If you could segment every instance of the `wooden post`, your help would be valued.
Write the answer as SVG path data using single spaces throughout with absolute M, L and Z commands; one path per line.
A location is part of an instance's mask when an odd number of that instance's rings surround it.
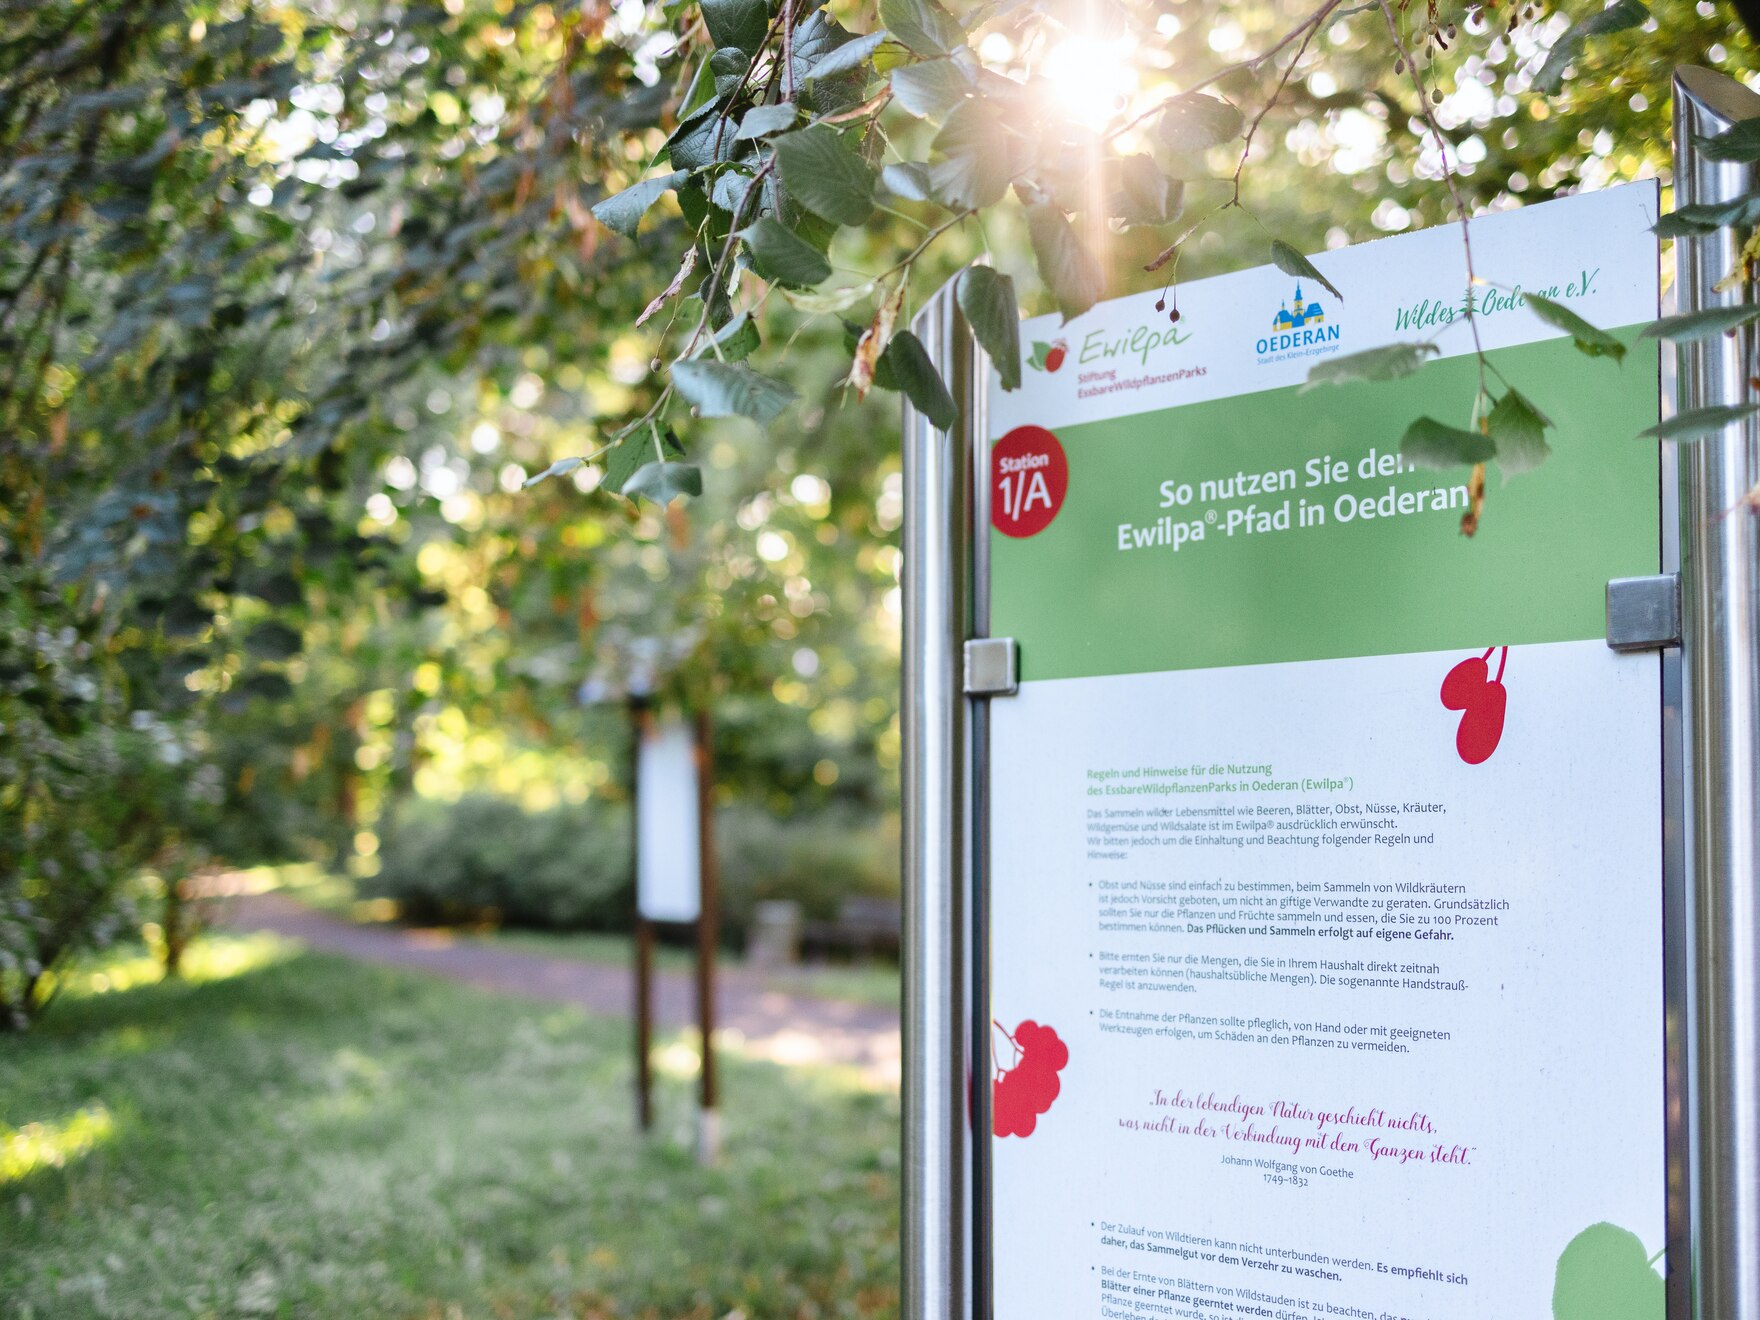
M 715 1015 L 715 969 L 718 939 L 718 880 L 713 828 L 713 764 L 711 722 L 706 708 L 696 715 L 696 761 L 698 788 L 700 906 L 697 924 L 696 995 L 701 1044 L 700 1101 L 698 1156 L 700 1163 L 714 1163 L 720 1146 L 717 1075 L 713 1038 Z
M 639 767 L 643 740 L 649 717 L 644 701 L 633 697 L 629 702 L 631 738 L 629 786 L 631 845 L 632 905 L 635 946 L 635 1028 L 637 1111 L 639 1127 L 644 1134 L 651 1130 L 653 1119 L 653 1085 L 651 1059 L 652 1031 L 652 996 L 654 929 L 641 910 L 639 887 L 640 830 L 638 809 Z

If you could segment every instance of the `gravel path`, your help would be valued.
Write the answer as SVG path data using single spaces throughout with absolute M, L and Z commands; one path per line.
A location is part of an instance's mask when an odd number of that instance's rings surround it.
M 419 969 L 488 990 L 577 1005 L 594 1014 L 627 1017 L 633 1014 L 633 975 L 630 969 L 497 947 L 481 940 L 457 937 L 446 931 L 355 924 L 312 909 L 274 892 L 229 898 L 221 922 L 237 930 L 264 930 L 299 940 L 313 948 L 364 961 Z M 766 985 L 758 975 L 739 967 L 722 968 L 718 980 L 718 1043 L 784 1064 L 829 1063 L 857 1066 L 876 1080 L 898 1085 L 901 1043 L 898 1012 L 881 1006 L 785 993 Z M 692 979 L 686 972 L 655 971 L 655 1015 L 659 1027 L 685 1027 L 695 1021 Z

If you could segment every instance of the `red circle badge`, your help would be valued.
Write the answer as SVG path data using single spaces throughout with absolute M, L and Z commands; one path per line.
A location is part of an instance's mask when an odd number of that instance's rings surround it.
M 1006 535 L 1021 538 L 1033 536 L 1048 527 L 1061 509 L 1068 487 L 1068 467 L 1065 453 L 1057 437 L 1048 429 L 1026 424 L 1010 431 L 995 445 L 992 454 L 991 510 L 993 526 Z

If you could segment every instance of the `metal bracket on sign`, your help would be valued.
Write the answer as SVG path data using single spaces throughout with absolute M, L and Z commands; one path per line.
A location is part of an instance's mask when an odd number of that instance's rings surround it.
M 1680 575 L 1667 574 L 1609 580 L 1606 587 L 1607 645 L 1617 651 L 1638 651 L 1679 645 L 1681 641 Z
M 969 696 L 993 697 L 1015 695 L 1019 690 L 1018 646 L 1014 638 L 980 638 L 966 641 L 964 647 L 964 691 Z

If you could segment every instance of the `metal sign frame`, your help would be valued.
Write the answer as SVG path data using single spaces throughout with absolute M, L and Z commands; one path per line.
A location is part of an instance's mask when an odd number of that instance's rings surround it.
M 1664 647 L 1661 693 L 1668 1193 L 1667 1314 L 1677 1320 L 1760 1320 L 1760 513 L 1749 499 L 1760 483 L 1760 426 L 1750 417 L 1689 445 L 1662 445 L 1662 576 L 1608 584 L 1608 644 L 1624 649 Z M 904 986 L 902 1309 L 903 1320 L 990 1320 L 988 699 L 1014 689 L 1013 649 L 990 635 L 988 361 L 964 321 L 949 282 L 912 321 L 961 411 L 953 431 L 943 432 L 907 403 L 904 410 L 903 730 Z M 1685 67 L 1675 75 L 1676 206 L 1729 200 L 1760 188 L 1760 167 L 1706 159 L 1699 140 L 1760 114 L 1760 96 L 1721 74 Z M 1665 410 L 1747 403 L 1760 396 L 1760 333 L 1750 327 L 1663 353 Z M 1750 302 L 1749 290 L 1714 287 L 1736 265 L 1743 234 L 1728 230 L 1675 241 L 1678 312 Z

